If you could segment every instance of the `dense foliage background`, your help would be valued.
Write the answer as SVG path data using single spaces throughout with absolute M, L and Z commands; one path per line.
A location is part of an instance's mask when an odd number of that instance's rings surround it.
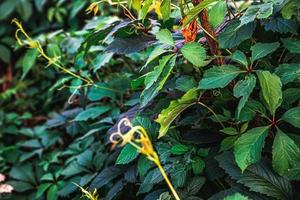
M 300 103 L 300 39 L 299 35 L 300 5 L 298 0 L 229 1 L 220 0 L 188 1 L 154 0 L 104 1 L 100 2 L 81 0 L 68 1 L 62 0 L 1 0 L 0 8 L 0 172 L 7 176 L 6 182 L 15 188 L 12 194 L 0 194 L 0 199 L 45 199 L 49 200 L 64 199 L 80 199 L 81 193 L 75 183 L 91 191 L 96 187 L 100 199 L 142 199 L 146 200 L 171 199 L 172 195 L 155 165 L 129 144 L 122 148 L 112 148 L 109 139 L 110 134 L 116 131 L 118 121 L 127 116 L 134 124 L 143 126 L 147 131 L 166 171 L 181 198 L 189 200 L 206 199 L 283 199 L 300 199 L 300 193 Z M 15 37 L 16 25 L 11 23 L 13 18 L 18 18 L 29 35 L 40 43 L 47 55 L 81 78 L 72 76 L 43 58 L 35 48 L 28 48 L 25 37 L 18 31 L 18 35 L 25 45 L 18 44 Z M 93 12 L 87 14 L 87 7 Z

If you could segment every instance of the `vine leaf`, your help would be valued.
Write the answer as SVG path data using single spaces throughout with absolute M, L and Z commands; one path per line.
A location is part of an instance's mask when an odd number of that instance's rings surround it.
M 292 108 L 286 112 L 285 112 L 281 118 L 281 120 L 283 120 L 289 123 L 298 128 L 300 128 L 300 107 L 295 107 L 293 108 Z
M 109 106 L 97 106 L 99 107 L 95 107 L 89 108 L 79 113 L 74 120 L 75 121 L 84 121 L 90 119 L 94 119 L 99 116 L 110 110 L 112 108 Z
M 233 179 L 239 183 L 247 187 L 252 191 L 260 193 L 276 199 L 282 200 L 286 200 L 293 199 L 293 194 L 292 187 L 289 180 L 276 174 L 276 173 L 272 171 L 270 164 L 267 160 L 263 159 L 259 162 L 250 166 L 242 173 L 234 161 L 234 158 L 231 152 L 224 152 L 223 154 L 216 156 L 216 159 L 219 163 L 220 167 L 224 169 L 227 174 Z
M 248 99 L 254 88 L 256 84 L 256 78 L 255 76 L 250 74 L 249 76 L 246 76 L 244 80 L 241 80 L 237 82 L 233 90 L 233 95 L 237 98 L 242 97 L 239 102 L 237 109 L 237 117 L 238 119 L 241 111 L 244 107 Z
M 168 29 L 162 29 L 157 33 L 156 34 L 156 39 L 160 41 L 162 44 L 166 44 L 172 46 L 174 45 L 174 41 L 171 33 Z
M 279 42 L 276 42 L 272 43 L 257 43 L 253 46 L 251 48 L 252 54 L 251 61 L 253 62 L 259 59 L 264 57 L 273 52 L 277 49 L 279 48 L 280 44 Z
M 296 63 L 290 63 L 288 64 L 280 64 L 279 67 L 276 68 L 276 74 L 280 77 L 283 84 L 286 84 L 300 78 L 300 64 Z
M 202 89 L 208 89 L 223 88 L 226 86 L 235 78 L 241 73 L 243 72 L 238 68 L 232 65 L 225 65 L 221 66 L 215 66 L 205 71 L 203 78 L 200 80 L 199 84 L 199 88 Z
M 191 89 L 179 99 L 177 100 L 171 101 L 170 105 L 166 109 L 162 110 L 158 117 L 155 121 L 159 123 L 160 125 L 159 134 L 158 138 L 163 137 L 167 132 L 171 123 L 174 121 L 177 116 L 187 108 L 194 104 L 197 99 L 198 92 L 197 91 L 194 87 L 193 89 Z
M 180 49 L 180 50 L 184 57 L 185 58 L 194 65 L 198 67 L 200 67 L 205 65 L 208 63 L 205 61 L 206 57 L 206 51 L 204 47 L 202 47 L 199 43 L 195 42 L 190 42 L 186 44 Z
M 235 159 L 238 165 L 241 169 L 243 172 L 250 165 L 260 160 L 261 156 L 262 149 L 264 145 L 264 142 L 270 128 L 269 126 L 266 126 L 262 127 L 257 127 L 250 130 L 249 130 L 245 133 L 235 142 L 234 147 L 234 151 Z
M 285 175 L 288 170 L 296 165 L 297 161 L 299 161 L 300 159 L 300 150 L 299 148 L 292 139 L 279 129 L 277 129 L 276 135 L 273 143 L 272 150 L 272 157 L 273 155 L 272 163 L 273 167 L 277 173 L 278 172 L 281 175 Z
M 274 116 L 276 109 L 281 105 L 282 101 L 282 92 L 281 87 L 282 89 L 282 84 L 280 79 L 277 75 L 273 74 L 272 74 L 268 71 L 257 71 L 257 76 L 258 76 L 261 88 L 262 95 L 265 102 L 266 103 L 269 110 L 272 114 Z
M 139 154 L 137 150 L 132 145 L 128 144 L 123 148 L 122 148 L 121 152 L 118 157 L 116 163 L 117 164 L 127 164 L 135 159 Z

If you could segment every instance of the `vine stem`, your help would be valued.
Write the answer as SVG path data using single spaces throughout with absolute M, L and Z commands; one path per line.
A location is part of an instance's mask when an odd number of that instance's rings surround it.
M 173 186 L 167 175 L 160 162 L 158 161 L 159 162 L 155 162 L 155 163 L 160 171 L 160 172 L 165 180 L 165 181 L 173 194 L 173 195 L 176 200 L 180 200 L 179 196 Z

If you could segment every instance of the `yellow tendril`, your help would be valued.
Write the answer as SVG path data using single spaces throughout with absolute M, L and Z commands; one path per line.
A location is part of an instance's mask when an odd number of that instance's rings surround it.
M 159 169 L 168 186 L 173 194 L 176 200 L 180 200 L 180 199 L 177 193 L 167 175 L 161 164 L 160 160 L 155 150 L 154 149 L 150 139 L 145 129 L 141 126 L 133 126 L 128 118 L 124 118 L 118 123 L 117 132 L 111 134 L 110 139 L 114 147 L 119 144 L 121 146 L 123 146 L 127 144 L 130 144 L 137 149 L 138 152 L 146 156 L 147 158 L 155 163 Z M 121 130 L 122 126 L 125 128 L 129 129 L 124 135 Z
M 25 38 L 25 42 L 28 46 L 30 48 L 36 49 L 40 54 L 40 55 L 48 61 L 48 65 L 46 66 L 53 65 L 54 65 L 65 73 L 70 75 L 87 83 L 90 85 L 94 84 L 93 83 L 93 81 L 88 78 L 80 77 L 82 76 L 78 75 L 62 66 L 62 65 L 58 63 L 58 61 L 57 57 L 52 58 L 47 55 L 44 51 L 39 41 L 34 40 L 27 34 L 22 25 L 17 19 L 13 19 L 11 23 L 15 23 L 18 28 L 15 33 L 15 37 L 19 45 L 23 45 L 22 41 L 19 37 L 19 33 L 21 32 L 24 36 Z
M 110 88 L 102 86 L 95 84 L 93 80 L 88 77 L 83 77 L 65 68 L 59 61 L 57 55 L 52 58 L 47 55 L 44 51 L 39 41 L 35 40 L 32 39 L 27 33 L 24 29 L 20 21 L 19 22 L 16 18 L 11 21 L 18 27 L 18 28 L 15 33 L 15 37 L 19 45 L 21 46 L 25 43 L 30 48 L 36 49 L 43 58 L 47 60 L 48 63 L 46 67 L 53 66 L 57 67 L 59 69 L 65 73 L 70 75 L 73 77 L 81 80 L 85 83 L 84 86 L 90 86 L 92 85 L 97 88 L 111 91 L 120 93 L 120 91 Z M 21 32 L 24 37 L 25 37 L 25 41 L 20 39 L 19 35 Z
M 97 5 L 101 2 L 93 2 L 93 4 L 92 2 L 86 10 L 86 13 L 89 14 L 93 12 L 94 17 L 96 14 L 97 16 L 97 14 L 99 10 L 99 6 Z
M 99 196 L 96 189 L 95 188 L 93 192 L 91 192 L 87 190 L 75 183 L 74 183 L 76 186 L 80 188 L 82 193 L 83 193 L 83 197 L 85 197 L 89 199 L 90 200 L 98 200 Z

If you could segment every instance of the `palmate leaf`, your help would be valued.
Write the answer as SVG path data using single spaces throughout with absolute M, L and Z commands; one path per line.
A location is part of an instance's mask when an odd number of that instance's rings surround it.
M 276 135 L 273 143 L 272 152 L 273 159 L 272 160 L 273 169 L 281 175 L 285 175 L 288 171 L 290 169 L 296 165 L 300 160 L 300 150 L 299 148 L 291 138 L 279 129 L 277 129 Z
M 299 40 L 292 38 L 282 38 L 281 41 L 282 41 L 285 48 L 287 48 L 289 52 L 294 53 L 300 53 L 300 40 Z
M 250 130 L 245 133 L 235 142 L 234 147 L 234 151 L 235 159 L 238 165 L 241 169 L 243 171 L 250 165 L 260 160 L 261 156 L 262 149 L 264 145 L 264 141 L 267 135 L 270 128 L 271 127 L 268 126 L 264 127 L 257 127 Z
M 272 74 L 268 71 L 257 71 L 257 76 L 258 76 L 261 88 L 262 95 L 265 102 L 268 108 L 272 115 L 274 115 L 277 108 L 281 105 L 282 101 L 282 84 L 280 79 L 277 75 L 273 74 Z
M 291 109 L 286 112 L 285 112 L 281 118 L 281 120 L 283 120 L 289 123 L 298 128 L 300 128 L 300 107 L 295 107 Z
M 276 42 L 272 43 L 257 43 L 253 46 L 251 48 L 252 54 L 251 61 L 253 62 L 259 59 L 264 57 L 269 54 L 275 51 L 280 45 L 280 43 L 279 42 Z
M 265 160 L 261 160 L 261 161 L 255 164 L 250 166 L 242 173 L 239 168 L 234 161 L 234 156 L 230 152 L 226 152 L 218 156 L 215 157 L 219 163 L 220 167 L 223 168 L 228 175 L 239 183 L 247 187 L 252 191 L 260 193 L 279 200 L 284 200 L 293 199 L 293 194 L 292 187 L 289 181 L 285 178 L 280 176 L 273 172 L 271 168 L 269 163 Z
M 280 78 L 283 84 L 286 84 L 300 78 L 300 64 L 296 63 L 290 63 L 288 64 L 280 64 L 278 68 L 276 68 L 276 73 Z
M 185 95 L 183 95 L 180 99 L 172 101 L 171 102 L 167 109 L 162 110 L 157 119 L 156 120 L 160 125 L 159 135 L 158 138 L 163 137 L 167 132 L 171 123 L 172 123 L 179 114 L 187 108 L 194 104 L 196 102 L 198 95 L 197 89 L 193 88 L 194 89 L 190 89 Z
M 237 110 L 237 118 L 239 118 L 240 113 L 242 109 L 245 105 L 256 84 L 256 78 L 255 76 L 250 74 L 249 76 L 246 76 L 244 80 L 241 80 L 237 82 L 233 90 L 233 95 L 237 98 L 242 97 L 239 102 Z
M 230 48 L 238 46 L 239 44 L 245 40 L 249 39 L 252 35 L 255 29 L 256 25 L 256 23 L 254 22 L 249 23 L 243 26 L 239 27 L 239 21 L 234 21 L 226 27 L 224 31 L 220 33 L 218 38 L 219 44 L 221 48 Z
M 203 77 L 200 81 L 199 84 L 199 88 L 202 89 L 208 89 L 223 88 L 228 85 L 231 81 L 241 73 L 243 72 L 238 68 L 232 65 L 225 65 L 221 66 L 215 66 L 206 70 Z

